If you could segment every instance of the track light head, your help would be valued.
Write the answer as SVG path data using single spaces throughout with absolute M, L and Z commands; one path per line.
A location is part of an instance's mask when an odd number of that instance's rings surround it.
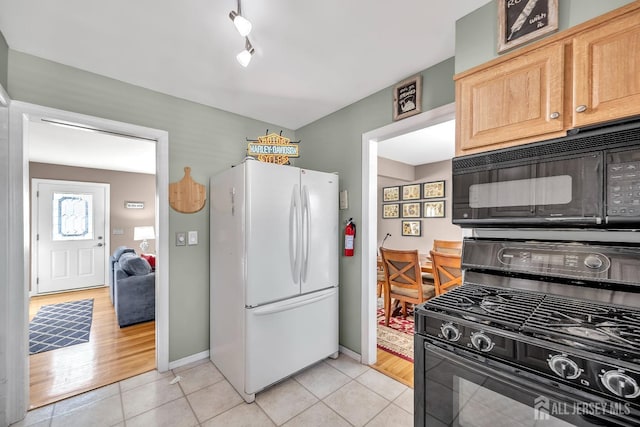
M 250 42 L 248 38 L 246 38 L 245 49 L 236 56 L 237 61 L 244 67 L 247 67 L 250 62 L 255 51 Z
M 235 11 L 231 11 L 229 14 L 230 19 L 233 21 L 236 28 L 242 37 L 246 37 L 250 32 L 252 28 L 251 22 L 245 18 Z

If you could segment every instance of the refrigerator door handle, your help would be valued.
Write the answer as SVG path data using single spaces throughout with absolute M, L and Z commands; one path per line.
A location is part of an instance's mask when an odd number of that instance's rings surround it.
M 287 311 L 302 306 L 314 303 L 331 297 L 336 291 L 336 290 L 332 288 L 315 294 L 311 297 L 307 296 L 306 298 L 297 298 L 293 301 L 285 300 L 251 310 L 253 315 L 267 315 Z
M 300 237 L 300 225 L 301 219 L 300 194 L 299 187 L 296 183 L 293 188 L 291 199 L 289 222 L 289 250 L 291 271 L 293 280 L 295 284 L 299 284 L 300 274 L 300 266 L 301 262 L 300 255 L 301 250 Z
M 305 282 L 306 280 L 308 268 L 308 262 L 310 239 L 311 228 L 310 219 L 310 204 L 308 190 L 307 186 L 304 186 L 302 190 L 302 198 L 303 196 L 302 204 L 303 218 L 302 241 L 302 250 L 303 250 L 301 271 L 302 277 L 302 282 Z

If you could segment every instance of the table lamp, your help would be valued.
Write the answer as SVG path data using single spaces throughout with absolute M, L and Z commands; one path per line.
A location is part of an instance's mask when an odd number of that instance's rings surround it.
M 140 244 L 140 248 L 143 254 L 148 250 L 149 246 L 147 239 L 155 239 L 154 226 L 139 226 L 134 228 L 134 240 L 136 241 L 143 240 Z

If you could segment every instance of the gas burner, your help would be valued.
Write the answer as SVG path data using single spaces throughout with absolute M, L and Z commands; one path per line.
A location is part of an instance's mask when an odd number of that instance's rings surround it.
M 475 305 L 476 304 L 473 300 L 468 297 L 464 296 L 461 296 L 452 301 L 452 305 L 462 308 L 467 308 Z
M 492 314 L 500 311 L 504 310 L 505 306 L 509 303 L 512 298 L 510 295 L 505 295 L 496 293 L 491 295 L 484 297 L 479 303 L 480 308 L 487 312 Z
M 599 341 L 607 341 L 611 339 L 612 335 L 598 329 L 599 328 L 594 328 L 578 326 L 570 326 L 563 329 L 568 333 L 575 336 L 583 338 Z

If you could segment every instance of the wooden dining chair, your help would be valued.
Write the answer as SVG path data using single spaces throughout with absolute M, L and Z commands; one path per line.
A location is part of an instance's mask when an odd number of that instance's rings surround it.
M 407 304 L 418 304 L 422 303 L 435 295 L 435 286 L 431 283 L 423 284 L 418 252 L 417 250 L 401 250 L 387 249 L 381 247 L 380 251 L 382 259 L 385 278 L 384 295 L 385 325 L 388 326 L 391 313 L 391 298 L 395 299 L 401 302 L 402 306 L 402 314 L 405 319 L 407 315 Z
M 378 262 L 377 269 L 377 298 L 380 298 L 382 295 L 383 289 L 386 281 L 384 273 L 383 263 L 381 260 Z
M 437 252 L 432 250 L 430 253 L 432 262 L 434 278 L 435 292 L 436 296 L 440 295 L 450 289 L 462 285 L 461 255 L 457 254 Z
M 437 240 L 434 240 L 433 244 L 433 248 L 432 250 L 437 252 L 444 253 L 451 253 L 455 254 L 460 255 L 462 250 L 462 241 Z

